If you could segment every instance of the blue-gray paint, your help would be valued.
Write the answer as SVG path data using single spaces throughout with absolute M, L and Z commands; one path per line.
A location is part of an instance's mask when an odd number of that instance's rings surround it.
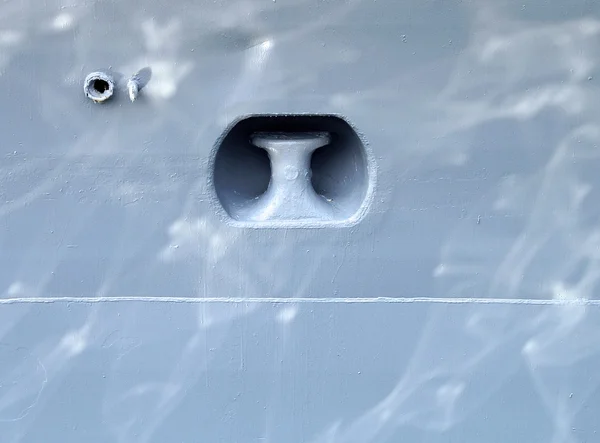
M 111 74 L 99 71 L 88 74 L 84 80 L 84 87 L 83 85 L 84 94 L 93 101 L 97 103 L 101 103 L 111 98 L 114 92 L 114 80 Z
M 273 0 L 101 2 L 48 0 L 44 2 L 8 2 L 0 5 L 0 106 L 2 110 L 0 188 L 0 442 L 123 443 L 194 442 L 360 443 L 415 442 L 440 443 L 581 443 L 598 441 L 600 320 L 598 311 L 599 209 L 597 199 L 600 134 L 597 115 L 600 5 L 586 0 L 361 1 Z M 363 144 L 368 167 L 347 183 L 347 202 L 366 208 L 354 221 L 304 226 L 242 226 L 227 215 L 216 192 L 217 153 L 227 131 L 248 116 L 330 115 L 344 117 Z M 98 70 L 115 78 L 115 94 L 103 104 L 94 103 L 81 91 L 86 75 Z M 126 81 L 143 69 L 152 74 L 132 104 Z

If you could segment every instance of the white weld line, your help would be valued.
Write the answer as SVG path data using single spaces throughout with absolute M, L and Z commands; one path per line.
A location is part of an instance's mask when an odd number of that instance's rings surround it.
M 294 304 L 301 303 L 324 304 L 374 304 L 378 303 L 399 304 L 476 304 L 489 305 L 493 304 L 506 305 L 547 305 L 556 306 L 573 305 L 600 306 L 600 300 L 578 299 L 561 300 L 551 299 L 518 299 L 482 298 L 402 297 L 384 297 L 330 298 L 324 297 L 318 298 L 300 297 L 296 298 L 258 297 L 221 298 L 217 297 L 200 298 L 182 297 L 130 296 L 116 296 L 114 297 L 48 297 L 0 298 L 0 305 L 19 304 L 37 304 L 70 303 L 88 304 L 125 302 L 140 303 L 182 303 L 197 304 L 218 303 L 241 304 L 247 303 L 278 304 Z

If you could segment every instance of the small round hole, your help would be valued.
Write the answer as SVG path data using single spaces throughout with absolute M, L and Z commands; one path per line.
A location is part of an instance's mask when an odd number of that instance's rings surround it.
M 108 90 L 109 88 L 109 83 L 102 79 L 95 79 L 93 83 L 93 87 L 98 93 L 102 94 Z
M 98 103 L 102 102 L 108 99 L 113 95 L 114 89 L 114 82 L 111 75 L 101 72 L 94 72 L 87 76 L 84 82 L 84 92 L 86 96 L 95 102 Z

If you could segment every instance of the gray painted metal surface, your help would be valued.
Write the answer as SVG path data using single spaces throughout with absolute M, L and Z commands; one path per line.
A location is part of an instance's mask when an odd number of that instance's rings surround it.
M 144 2 L 49 0 L 42 2 L 11 1 L 0 4 L 0 106 L 2 110 L 0 189 L 0 443 L 126 443 L 186 442 L 367 443 L 373 442 L 568 443 L 600 442 L 600 305 L 597 282 L 600 276 L 598 78 L 600 5 L 586 0 L 525 1 L 259 0 Z M 326 115 L 343 117 L 359 142 L 315 157 L 286 154 L 275 163 L 249 146 L 223 143 L 236 121 L 252 116 Z M 280 204 L 281 212 L 238 209 L 268 187 L 276 172 L 282 174 L 271 203 L 285 201 L 287 188 L 306 206 Z M 113 96 L 96 104 L 82 90 L 87 74 L 104 71 L 114 82 Z M 295 138 L 298 127 L 288 121 L 265 129 Z M 335 138 L 340 132 L 328 123 L 313 129 Z

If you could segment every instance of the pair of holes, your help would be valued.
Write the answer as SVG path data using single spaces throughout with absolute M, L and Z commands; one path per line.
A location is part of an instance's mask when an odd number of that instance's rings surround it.
M 245 208 L 261 198 L 270 185 L 272 172 L 270 159 L 266 151 L 253 145 L 251 141 L 252 135 L 259 132 L 291 133 L 328 132 L 332 140 L 329 144 L 314 151 L 310 163 L 312 188 L 328 204 L 330 209 L 323 217 L 331 221 L 341 221 L 349 219 L 360 210 L 368 194 L 369 182 L 368 160 L 364 145 L 352 127 L 340 117 L 327 115 L 278 115 L 276 116 L 254 116 L 241 120 L 229 129 L 218 144 L 213 167 L 213 184 L 218 199 L 226 213 L 234 219 L 242 221 L 246 213 Z
M 105 101 L 112 97 L 115 89 L 115 82 L 113 76 L 105 72 L 99 71 L 90 73 L 85 79 L 84 84 L 84 89 L 85 95 L 96 103 L 100 103 Z M 152 77 L 152 71 L 149 66 L 140 70 L 129 78 L 126 85 L 129 97 L 132 102 L 136 100 L 141 89 L 145 87 Z M 116 74 L 120 77 L 122 75 Z

